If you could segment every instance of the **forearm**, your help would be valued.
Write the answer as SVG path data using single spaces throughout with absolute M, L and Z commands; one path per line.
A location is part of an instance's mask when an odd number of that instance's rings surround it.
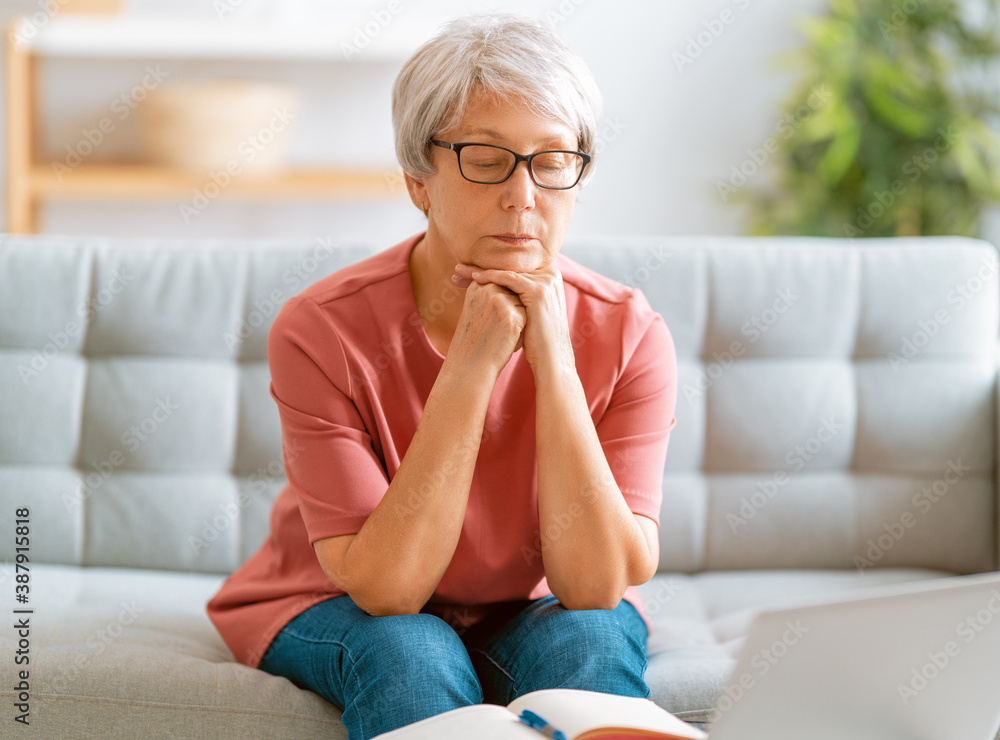
M 543 564 L 550 589 L 565 607 L 574 609 L 615 608 L 649 553 L 644 536 L 617 485 L 606 459 L 590 414 L 582 385 L 574 370 L 554 371 L 536 372 L 536 433 L 538 481 L 538 507 Z
M 458 543 L 467 507 L 468 497 L 494 379 L 487 374 L 449 372 L 446 363 L 429 394 L 422 416 L 409 446 L 382 500 L 363 525 L 344 556 L 343 572 L 362 601 L 382 614 L 418 612 L 432 595 L 450 563 Z

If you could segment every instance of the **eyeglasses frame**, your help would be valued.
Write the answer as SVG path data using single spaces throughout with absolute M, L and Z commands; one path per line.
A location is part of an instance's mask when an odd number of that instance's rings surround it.
M 496 145 L 479 142 L 471 142 L 449 143 L 431 138 L 430 143 L 436 146 L 455 151 L 461 176 L 468 181 L 478 184 L 501 184 L 510 178 L 521 161 L 526 162 L 529 174 L 534 184 L 540 188 L 559 191 L 572 189 L 579 183 L 591 160 L 591 155 L 579 151 L 567 150 L 548 150 L 527 155 L 520 154 L 508 148 Z M 513 166 L 503 179 L 496 181 L 484 181 L 474 180 L 465 175 L 461 165 L 460 152 L 464 147 L 473 146 L 488 146 L 506 151 L 514 155 L 515 159 Z M 532 160 L 541 154 L 562 153 L 579 155 L 584 160 L 574 184 L 564 187 L 553 187 L 540 184 L 535 178 L 532 167 Z

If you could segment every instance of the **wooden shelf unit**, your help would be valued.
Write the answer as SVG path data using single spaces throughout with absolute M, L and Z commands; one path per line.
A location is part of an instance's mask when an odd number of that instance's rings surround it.
M 49 56 L 98 58 L 265 59 L 310 60 L 345 64 L 340 42 L 348 38 L 343 29 L 315 28 L 305 34 L 276 34 L 272 28 L 243 24 L 222 28 L 180 19 L 79 16 L 57 16 L 31 34 L 21 33 L 27 17 L 11 18 L 3 34 L 5 142 L 5 232 L 25 235 L 38 232 L 41 204 L 50 199 L 100 201 L 190 199 L 195 190 L 209 188 L 217 197 L 255 199 L 335 199 L 347 197 L 382 197 L 401 194 L 393 173 L 383 169 L 290 169 L 271 174 L 238 174 L 216 193 L 211 189 L 212 175 L 141 164 L 86 163 L 57 175 L 51 163 L 40 163 L 38 83 L 40 61 Z M 370 61 L 403 60 L 419 45 L 412 36 L 390 25 L 381 43 L 365 50 L 363 57 Z

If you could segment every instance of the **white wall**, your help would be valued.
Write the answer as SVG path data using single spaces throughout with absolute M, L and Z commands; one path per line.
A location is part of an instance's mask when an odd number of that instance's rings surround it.
M 739 234 L 744 222 L 742 211 L 724 202 L 714 186 L 776 132 L 782 100 L 793 78 L 768 66 L 776 54 L 803 43 L 794 24 L 795 15 L 823 13 L 828 0 L 710 0 L 663 2 L 648 0 L 499 0 L 493 3 L 452 0 L 397 0 L 399 8 L 387 30 L 426 38 L 432 28 L 454 16 L 483 10 L 514 10 L 549 20 L 591 67 L 606 98 L 604 149 L 593 180 L 580 197 L 570 234 Z M 179 237 L 214 236 L 316 236 L 382 241 L 389 245 L 422 228 L 423 216 L 409 203 L 400 184 L 399 196 L 382 200 L 253 203 L 219 199 L 185 222 L 178 203 L 138 204 L 54 203 L 43 210 L 43 230 L 53 233 Z M 283 81 L 301 88 L 304 100 L 287 158 L 299 166 L 373 163 L 395 169 L 388 95 L 399 63 L 365 61 L 360 54 L 349 62 L 330 64 L 295 62 L 270 63 L 160 62 L 172 79 L 231 75 Z M 129 92 L 155 60 L 90 61 L 51 59 L 44 70 L 42 103 L 46 124 L 41 132 L 50 156 L 60 158 L 112 110 L 113 100 Z M 388 6 L 388 0 L 369 0 L 336 10 L 318 0 L 126 0 L 128 14 L 168 13 L 210 21 L 226 28 L 252 18 L 269 18 L 277 26 L 332 19 L 335 12 L 350 29 Z M 138 116 L 122 119 L 90 159 L 123 157 L 137 150 Z M 722 29 L 691 63 L 679 69 L 674 54 L 684 53 L 709 24 Z M 38 12 L 45 0 L 4 0 L 0 22 L 16 12 Z M 1000 244 L 1000 219 L 993 212 L 983 235 Z M 235 8 L 220 19 L 217 7 L 224 1 Z

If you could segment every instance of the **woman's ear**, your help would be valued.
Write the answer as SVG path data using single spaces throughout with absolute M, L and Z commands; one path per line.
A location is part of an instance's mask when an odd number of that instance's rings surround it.
M 408 192 L 412 201 L 415 206 L 426 214 L 429 207 L 428 196 L 422 180 L 417 180 L 407 173 L 404 172 L 404 178 Z

